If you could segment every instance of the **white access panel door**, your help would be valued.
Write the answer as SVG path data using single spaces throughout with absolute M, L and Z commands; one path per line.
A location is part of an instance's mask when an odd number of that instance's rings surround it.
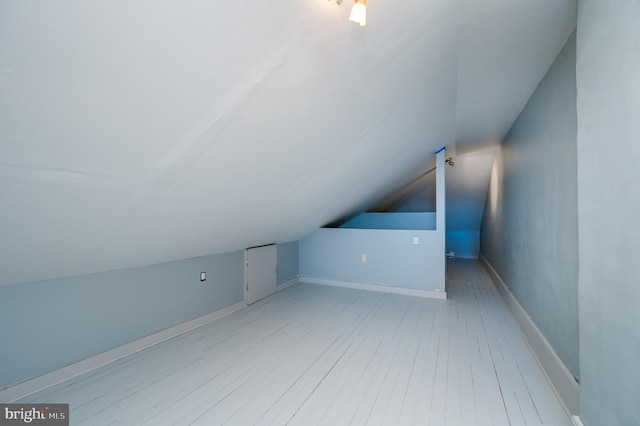
M 276 292 L 277 283 L 277 250 L 276 245 L 265 246 L 247 249 L 246 278 L 246 304 L 252 304 Z

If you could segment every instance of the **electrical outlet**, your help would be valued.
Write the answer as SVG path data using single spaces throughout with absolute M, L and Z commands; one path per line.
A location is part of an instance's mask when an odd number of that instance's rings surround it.
M 200 281 L 203 282 L 206 280 L 206 272 L 201 272 L 200 277 Z
M 413 239 L 413 245 L 419 245 L 420 243 L 419 238 L 418 236 L 414 236 Z
M 361 259 L 363 263 L 366 263 L 367 261 L 367 256 L 366 254 L 362 254 Z

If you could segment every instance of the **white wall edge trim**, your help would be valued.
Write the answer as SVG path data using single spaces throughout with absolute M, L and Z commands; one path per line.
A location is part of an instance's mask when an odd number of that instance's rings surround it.
M 580 387 L 569 370 L 564 364 L 525 310 L 515 298 L 499 275 L 485 257 L 481 253 L 480 260 L 491 277 L 498 291 L 503 298 L 524 337 L 548 380 L 569 416 L 578 414 Z
M 575 415 L 572 416 L 572 421 L 575 426 L 584 426 L 579 416 Z
M 235 304 L 150 335 L 62 368 L 16 384 L 0 391 L 0 403 L 11 403 L 45 389 L 91 371 L 135 353 L 198 328 L 237 311 L 247 306 L 243 301 Z
M 446 299 L 446 292 L 424 290 L 390 286 L 352 282 L 334 280 L 302 276 L 298 281 L 308 283 L 347 288 L 388 293 L 436 299 Z
M 299 276 L 295 276 L 295 277 L 290 279 L 283 283 L 279 284 L 277 284 L 276 288 L 276 292 L 278 292 L 299 283 L 301 281 L 300 280 Z

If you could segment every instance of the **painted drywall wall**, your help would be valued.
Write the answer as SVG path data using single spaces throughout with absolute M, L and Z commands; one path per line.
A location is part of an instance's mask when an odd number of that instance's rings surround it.
M 362 213 L 342 225 L 341 228 L 374 229 L 394 229 L 417 230 L 436 230 L 436 214 L 433 212 L 388 212 L 386 213 Z
M 359 229 L 341 228 L 321 228 L 304 237 L 299 243 L 300 274 L 302 278 L 308 277 L 367 284 L 373 284 L 431 291 L 445 291 L 445 214 L 445 148 L 441 147 L 435 154 L 436 164 L 436 230 Z
M 479 254 L 479 245 L 480 235 L 479 231 L 446 231 L 446 252 L 454 252 L 456 258 L 477 259 Z
M 575 33 L 569 39 L 496 152 L 481 230 L 481 252 L 501 277 L 515 297 L 528 313 L 573 375 L 579 378 L 578 293 L 578 255 L 576 133 Z
M 434 291 L 444 291 L 444 262 L 443 243 L 441 237 L 434 231 L 404 230 L 382 230 L 321 228 L 300 240 L 300 276 L 305 277 L 321 278 L 359 283 L 374 284 Z M 419 237 L 419 245 L 413 245 L 413 237 Z M 362 255 L 366 255 L 367 261 L 362 263 Z
M 453 155 L 453 166 L 449 165 L 445 167 L 446 177 L 446 250 L 455 252 L 456 257 L 467 258 L 477 258 L 479 249 L 479 235 L 494 156 L 494 149 L 486 149 L 457 156 Z
M 579 289 L 581 393 L 580 398 L 580 416 L 585 426 L 616 425 L 640 425 L 640 370 L 637 366 L 640 352 L 640 262 L 640 228 L 637 223 L 640 212 L 640 168 L 636 165 L 640 155 L 640 2 L 627 0 L 580 0 L 578 10 L 577 50 L 578 176 L 578 204 L 580 280 Z
M 454 165 L 445 165 L 446 185 L 446 241 L 447 251 L 454 251 L 462 258 L 477 258 L 479 249 L 479 234 L 493 161 L 495 148 L 489 148 L 457 156 L 447 151 L 446 156 L 452 156 Z M 373 207 L 368 213 L 359 215 L 340 227 L 379 229 L 435 229 L 435 218 L 428 228 L 423 228 L 409 224 L 402 224 L 403 218 L 411 218 L 411 211 L 431 212 L 436 210 L 436 175 L 435 168 Z M 398 217 L 400 225 L 387 226 L 386 221 L 390 222 Z M 383 212 L 392 212 L 398 216 L 383 216 Z M 379 213 L 378 217 L 373 212 Z
M 68 365 L 181 323 L 242 301 L 243 297 L 243 251 L 226 253 L 143 267 L 126 269 L 0 288 L 0 341 L 2 345 L 0 352 L 0 388 Z M 207 272 L 206 281 L 200 282 L 200 274 Z
M 299 276 L 299 270 L 298 241 L 286 242 L 288 243 L 277 244 L 277 266 L 278 270 L 277 277 L 277 283 L 281 284 Z

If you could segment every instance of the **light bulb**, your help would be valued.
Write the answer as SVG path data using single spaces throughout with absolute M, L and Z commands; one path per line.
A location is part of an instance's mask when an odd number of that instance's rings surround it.
M 366 26 L 366 0 L 357 0 L 352 8 L 349 18 L 349 20 L 360 24 L 360 26 Z

